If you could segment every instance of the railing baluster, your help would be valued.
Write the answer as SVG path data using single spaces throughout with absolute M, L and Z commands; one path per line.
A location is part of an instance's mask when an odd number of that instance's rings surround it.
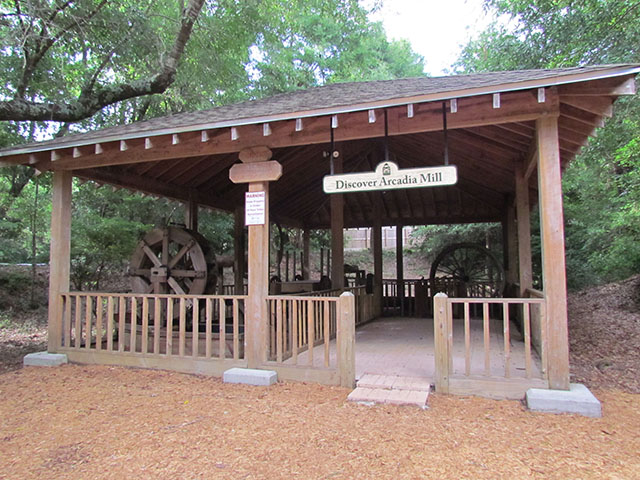
M 281 363 L 283 359 L 283 309 L 282 300 L 275 300 L 276 323 L 275 327 L 276 341 L 276 362 Z
M 509 312 L 509 303 L 505 302 L 502 304 L 503 310 L 503 329 L 504 351 L 505 378 L 510 378 L 510 328 L 509 321 L 510 323 Z
M 212 328 L 213 306 L 213 300 L 208 297 L 205 301 L 205 356 L 207 359 L 211 358 L 212 352 Z
M 526 378 L 532 378 L 531 359 L 531 341 L 530 318 L 530 304 L 523 304 L 524 316 L 524 329 L 525 363 Z
M 119 300 L 118 325 L 118 352 L 124 352 L 125 348 L 125 338 L 126 308 L 126 299 L 123 295 Z
M 482 303 L 483 311 L 483 322 L 484 344 L 484 374 L 489 377 L 490 373 L 490 327 L 489 308 L 489 304 L 485 302 Z
M 166 343 L 166 355 L 169 356 L 173 355 L 173 331 L 174 309 L 174 298 L 168 296 L 167 301 L 167 316 Z
M 160 343 L 161 323 L 162 301 L 162 297 L 158 297 L 154 299 L 154 331 L 153 352 L 156 356 L 160 354 Z
M 315 341 L 315 309 L 313 300 L 308 300 L 307 303 L 308 327 L 308 341 L 309 361 L 309 365 L 312 366 L 313 364 L 313 349 Z
M 324 324 L 323 328 L 324 344 L 324 366 L 328 368 L 330 363 L 330 351 L 329 344 L 331 335 L 330 328 L 330 318 L 329 301 L 323 301 L 324 307 Z
M 239 302 L 237 298 L 233 298 L 233 359 L 238 361 L 240 352 L 239 349 Z
M 149 301 L 148 297 L 142 297 L 142 310 L 141 341 L 141 353 L 146 354 L 148 353 L 148 339 L 149 317 Z
M 111 352 L 113 351 L 114 313 L 114 306 L 113 302 L 114 298 L 110 295 L 107 299 L 107 327 L 106 331 L 107 347 L 107 351 Z
M 178 348 L 179 352 L 179 356 L 185 356 L 185 348 L 186 326 L 186 305 L 185 298 L 181 296 L 179 304 L 179 344 Z
M 87 350 L 91 348 L 92 330 L 92 297 L 86 294 L 85 299 L 85 344 L 84 346 Z
M 219 301 L 219 358 L 224 360 L 226 352 L 226 315 L 226 310 L 225 301 L 222 297 Z
M 291 314 L 292 318 L 292 346 L 291 344 L 292 352 L 292 360 L 294 364 L 297 364 L 298 348 L 299 343 L 298 320 L 298 309 L 299 305 L 297 300 L 292 300 L 292 310 Z
M 63 295 L 64 301 L 63 331 L 65 332 L 64 337 L 61 342 L 61 346 L 72 347 L 72 342 L 71 344 L 72 336 L 71 314 L 72 306 L 72 297 L 69 295 Z
M 197 358 L 199 349 L 199 298 L 192 298 L 192 343 L 191 352 L 193 358 Z
M 136 297 L 131 297 L 131 320 L 130 325 L 131 323 L 130 330 L 130 352 L 135 353 L 137 349 L 137 345 L 136 344 L 137 340 L 136 335 L 137 337 L 137 301 Z
M 464 302 L 464 328 L 465 350 L 465 375 L 468 376 L 470 375 L 470 364 L 471 366 L 470 352 L 470 306 L 468 302 Z
M 96 350 L 99 351 L 102 349 L 102 327 L 103 321 L 102 323 L 103 309 L 103 298 L 99 294 L 96 298 L 96 327 L 95 325 L 96 333 Z

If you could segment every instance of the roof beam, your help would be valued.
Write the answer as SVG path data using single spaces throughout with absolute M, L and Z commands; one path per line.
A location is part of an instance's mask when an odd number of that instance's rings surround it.
M 145 148 L 145 144 L 131 146 L 124 153 L 118 148 L 107 150 L 104 143 L 101 155 L 89 154 L 73 157 L 72 147 L 60 151 L 58 159 L 51 164 L 53 169 L 70 170 L 155 161 L 236 152 L 257 145 L 262 145 L 273 148 L 311 144 L 328 143 L 330 135 L 330 126 L 324 116 L 306 120 L 304 130 L 295 132 L 295 120 L 270 123 L 272 134 L 264 138 L 261 125 L 248 125 L 237 127 L 239 138 L 232 142 L 227 128 L 208 131 L 208 141 L 203 142 L 200 131 L 181 135 L 179 144 L 174 144 L 172 134 L 154 138 L 152 148 Z M 558 98 L 553 89 L 548 90 L 545 103 L 538 103 L 536 95 L 530 91 L 505 93 L 501 95 L 501 108 L 493 109 L 492 94 L 458 99 L 458 113 L 447 118 L 448 128 L 453 129 L 533 120 L 546 115 L 558 115 Z M 434 131 L 442 130 L 441 102 L 415 104 L 413 118 L 407 118 L 405 107 L 396 107 L 388 109 L 389 123 L 389 135 Z M 369 123 L 367 111 L 339 115 L 339 126 L 334 129 L 335 141 L 342 141 L 385 136 L 383 122 Z

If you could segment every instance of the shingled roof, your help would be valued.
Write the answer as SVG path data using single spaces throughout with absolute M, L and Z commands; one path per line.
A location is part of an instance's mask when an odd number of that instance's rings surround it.
M 437 77 L 424 77 L 364 82 L 338 83 L 280 94 L 270 97 L 195 112 L 172 115 L 126 125 L 102 129 L 16 147 L 11 147 L 0 150 L 0 156 L 42 151 L 108 141 L 123 140 L 207 129 L 211 129 L 322 115 L 326 115 L 399 105 L 414 102 L 436 101 L 497 92 L 504 92 L 552 86 L 639 72 L 640 64 L 622 64 L 552 69 L 507 71 Z

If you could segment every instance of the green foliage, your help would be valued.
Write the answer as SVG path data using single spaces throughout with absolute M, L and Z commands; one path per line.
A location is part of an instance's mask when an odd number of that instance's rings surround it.
M 421 252 L 429 262 L 432 262 L 439 253 L 446 247 L 452 244 L 465 242 L 483 245 L 489 244 L 491 251 L 495 253 L 498 258 L 502 258 L 502 232 L 500 224 L 476 223 L 478 224 L 442 225 L 437 225 L 421 226 L 414 229 L 411 235 L 413 241 L 416 245 L 416 249 Z
M 568 285 L 573 288 L 622 279 L 640 271 L 640 137 L 640 98 L 636 96 L 618 100 L 613 117 L 565 171 L 563 177 Z M 485 6 L 492 12 L 509 18 L 510 22 L 498 21 L 466 45 L 455 66 L 458 73 L 535 68 L 549 68 L 593 64 L 640 62 L 640 51 L 634 47 L 640 43 L 640 2 L 621 0 L 587 0 L 579 2 L 563 0 L 485 0 Z M 532 243 L 535 277 L 540 278 L 539 254 L 540 246 L 537 220 L 532 219 Z

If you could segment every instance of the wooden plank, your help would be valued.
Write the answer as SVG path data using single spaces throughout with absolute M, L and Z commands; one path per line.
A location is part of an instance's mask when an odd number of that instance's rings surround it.
M 103 313 L 103 299 L 99 294 L 96 298 L 96 350 L 102 350 L 102 333 L 103 323 L 102 319 Z
M 107 326 L 106 330 L 107 342 L 107 351 L 113 351 L 114 322 L 114 298 L 111 296 L 107 296 Z
M 611 117 L 613 114 L 613 99 L 605 97 L 570 96 L 562 98 L 562 103 L 569 105 L 584 111 L 592 113 L 599 116 Z
M 185 348 L 186 326 L 186 300 L 183 296 L 179 300 L 179 336 L 178 355 L 182 357 L 185 355 Z
M 132 297 L 131 300 L 130 330 L 130 346 L 129 350 L 131 353 L 135 353 L 137 349 L 136 347 L 137 335 L 137 301 L 136 297 Z
M 160 333 L 162 325 L 162 299 L 159 297 L 154 300 L 154 329 L 153 352 L 155 354 L 160 354 Z
M 192 345 L 191 349 L 191 353 L 194 358 L 198 357 L 199 343 L 199 299 L 192 299 L 192 339 L 191 341 Z
M 125 335 L 126 313 L 126 298 L 122 295 L 119 299 L 118 324 L 118 352 L 124 352 L 125 348 Z
M 226 309 L 225 300 L 221 297 L 218 302 L 219 314 L 219 347 L 218 345 L 219 353 L 219 358 L 224 360 L 226 353 Z
M 213 308 L 212 303 L 213 301 L 210 297 L 205 300 L 205 358 L 211 358 L 212 352 L 212 328 Z
M 275 324 L 276 346 L 276 361 L 281 364 L 283 360 L 283 339 L 284 335 L 283 330 L 283 310 L 282 299 L 278 300 L 275 300 L 273 304 L 274 306 L 276 320 Z
M 85 299 L 85 342 L 84 349 L 91 349 L 92 329 L 92 297 L 86 294 Z
M 53 174 L 52 183 L 50 246 L 49 302 L 48 309 L 48 352 L 55 353 L 61 345 L 62 337 L 62 298 L 60 294 L 69 290 L 70 246 L 71 224 L 71 209 L 72 175 L 67 172 L 58 172 Z
M 63 295 L 64 300 L 63 307 L 64 311 L 63 320 L 63 329 L 64 335 L 61 339 L 61 346 L 70 347 L 72 346 L 72 330 L 71 319 L 72 301 L 72 297 L 67 294 Z
M 169 356 L 173 355 L 173 331 L 174 309 L 174 298 L 167 298 L 167 323 L 166 346 L 166 355 Z
M 510 328 L 509 321 L 510 323 L 509 312 L 509 304 L 502 304 L 503 314 L 503 330 L 504 352 L 505 378 L 510 378 L 510 362 L 511 358 L 510 343 Z
M 526 378 L 532 378 L 531 357 L 531 335 L 530 308 L 531 306 L 527 304 L 522 304 L 524 316 L 523 316 L 525 357 L 525 366 Z
M 564 242 L 564 225 L 562 199 L 561 168 L 558 146 L 557 117 L 543 117 L 537 121 L 538 137 L 538 149 L 540 153 L 538 173 L 543 274 L 543 278 L 548 324 L 548 375 L 550 388 L 564 390 L 569 390 L 569 363 L 566 276 Z
M 300 302 L 299 300 L 292 300 L 291 304 L 292 308 L 291 314 L 292 320 L 291 330 L 292 334 L 292 345 L 291 343 L 292 360 L 293 364 L 297 364 L 298 350 L 299 343 L 298 320 L 298 314 Z
M 468 302 L 464 302 L 464 330 L 465 352 L 465 375 L 469 376 L 471 367 L 471 355 L 470 332 L 470 311 Z
M 229 179 L 234 183 L 245 183 L 265 181 L 277 181 L 282 175 L 282 165 L 276 161 L 265 161 L 265 162 L 234 164 L 229 171 Z
M 141 353 L 148 353 L 148 342 L 149 320 L 149 298 L 142 298 L 142 304 L 141 335 L 142 333 L 141 342 Z
M 332 288 L 336 288 L 340 289 L 344 287 L 344 194 L 333 194 L 330 198 L 330 208 L 331 216 L 330 220 L 331 228 L 331 274 Z M 343 173 L 343 169 L 342 156 L 335 157 L 337 158 L 332 158 L 334 175 Z M 336 149 L 335 153 L 339 153 Z
M 313 353 L 315 341 L 315 300 L 307 300 L 307 313 L 308 329 L 307 327 L 308 335 L 308 350 L 309 354 L 308 359 L 308 365 L 313 367 Z
M 234 211 L 234 286 L 234 293 L 241 296 L 244 292 L 245 251 L 245 237 L 246 239 L 244 224 L 244 206 L 237 206 Z
M 77 349 L 81 348 L 82 332 L 82 303 L 82 299 L 80 295 L 76 295 L 75 298 L 75 348 Z
M 329 301 L 325 300 L 323 302 L 324 311 L 323 314 L 323 330 L 324 352 L 324 364 L 325 368 L 328 368 L 330 363 L 330 341 L 331 337 L 330 324 L 330 308 Z
M 515 181 L 516 185 L 516 203 L 518 250 L 519 282 L 520 286 L 520 296 L 524 297 L 527 289 L 532 287 L 532 265 L 531 242 L 530 211 L 528 182 L 526 181 L 522 164 L 516 167 Z
M 521 400 L 529 388 L 546 388 L 546 382 L 540 379 L 526 379 L 514 378 L 506 379 L 502 377 L 489 377 L 473 376 L 469 377 L 459 376 L 452 376 L 449 381 L 449 389 L 451 394 L 460 395 L 470 395 L 496 399 L 502 399 Z
M 239 357 L 239 301 L 236 297 L 233 300 L 233 359 L 238 361 Z
M 484 372 L 485 376 L 489 376 L 491 374 L 490 353 L 490 326 L 489 309 L 489 305 L 486 301 L 482 303 L 483 311 L 483 335 L 484 357 Z

